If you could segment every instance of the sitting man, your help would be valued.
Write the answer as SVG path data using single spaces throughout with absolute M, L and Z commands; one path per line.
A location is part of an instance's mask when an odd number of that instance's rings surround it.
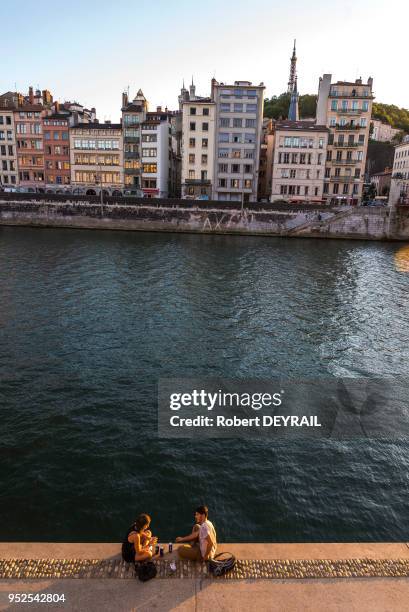
M 180 558 L 196 561 L 208 560 L 213 558 L 216 552 L 217 544 L 216 533 L 213 525 L 208 519 L 208 508 L 205 506 L 199 506 L 195 512 L 195 524 L 190 535 L 182 537 L 177 537 L 175 541 L 178 543 L 191 542 L 191 544 L 184 545 L 178 548 L 178 554 Z

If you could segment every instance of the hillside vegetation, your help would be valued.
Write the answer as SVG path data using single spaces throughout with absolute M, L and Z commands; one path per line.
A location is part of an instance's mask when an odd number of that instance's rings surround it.
M 402 130 L 409 133 L 409 110 L 392 105 L 378 102 L 373 103 L 372 117 L 379 119 L 395 128 Z M 290 94 L 284 93 L 283 94 L 266 99 L 264 105 L 264 116 L 269 118 L 278 119 L 287 119 L 290 101 Z M 315 117 L 316 111 L 317 95 L 310 94 L 306 94 L 299 97 L 299 110 L 300 118 L 308 118 Z

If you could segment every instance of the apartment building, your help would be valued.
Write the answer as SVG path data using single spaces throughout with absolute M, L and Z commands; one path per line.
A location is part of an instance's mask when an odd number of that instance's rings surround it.
M 323 197 L 324 176 L 329 129 L 324 126 L 308 121 L 277 121 L 275 127 L 275 143 L 273 161 L 273 169 L 271 201 L 286 199 L 295 202 L 320 202 Z
M 14 115 L 13 111 L 4 100 L 4 106 L 2 106 L 0 100 L 0 187 L 6 187 L 18 185 L 18 172 L 15 134 Z
M 369 78 L 367 83 L 363 83 L 362 79 L 358 79 L 354 82 L 341 81 L 331 83 L 332 74 L 325 74 L 320 78 L 317 107 L 317 125 L 326 125 L 330 131 L 328 142 L 323 191 L 323 198 L 330 203 L 343 203 L 356 205 L 361 200 L 364 180 L 364 175 L 369 135 L 373 96 L 372 89 L 373 79 Z
M 46 185 L 49 187 L 69 185 L 71 180 L 70 165 L 69 126 L 69 118 L 66 114 L 52 113 L 43 117 L 44 154 L 45 176 Z
M 401 130 L 394 128 L 388 124 L 383 122 L 378 119 L 372 119 L 370 123 L 370 138 L 373 140 L 383 142 L 390 142 L 395 136 L 401 132 Z
M 182 170 L 181 176 L 182 186 L 182 197 L 190 199 L 211 199 L 214 179 L 215 160 L 214 156 L 215 150 L 215 126 L 216 104 L 209 98 L 194 98 L 190 100 L 185 98 L 182 105 Z
M 19 184 L 24 187 L 45 188 L 44 153 L 42 116 L 44 113 L 44 107 L 40 104 L 33 104 L 25 102 L 13 111 L 15 128 L 18 164 L 19 176 Z
M 263 94 L 265 88 L 263 84 L 256 86 L 248 81 L 236 81 L 231 85 L 220 83 L 212 78 L 211 87 L 211 98 L 215 105 L 215 152 L 213 198 L 219 200 L 250 202 L 257 200 L 259 160 L 260 156 L 260 144 L 262 136 Z
M 89 195 L 96 194 L 102 184 L 103 188 L 121 189 L 124 183 L 123 174 L 123 141 L 121 124 L 113 124 L 109 122 L 101 123 L 94 122 L 75 125 L 70 130 L 70 150 L 71 184 L 76 187 L 83 187 Z
M 142 175 L 142 190 L 145 197 L 154 198 L 167 198 L 170 194 L 170 186 L 172 174 L 172 129 L 171 122 L 172 114 L 166 109 L 164 110 L 159 106 L 155 112 L 147 112 L 145 121 L 141 123 L 141 153 Z
M 141 89 L 140 88 L 134 99 L 129 102 L 128 95 L 125 91 L 122 97 L 122 120 L 123 132 L 124 154 L 124 179 L 125 187 L 140 190 L 142 183 L 141 144 L 141 125 L 145 121 L 148 108 L 148 103 Z
M 403 204 L 409 204 L 409 136 L 404 137 L 403 142 L 395 147 L 395 152 L 392 173 L 392 177 L 390 189 L 390 204 L 394 204 L 398 203 Z

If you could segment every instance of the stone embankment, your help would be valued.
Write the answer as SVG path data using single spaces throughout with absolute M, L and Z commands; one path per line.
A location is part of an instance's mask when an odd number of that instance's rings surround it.
M 403 208 L 392 211 L 384 208 L 334 208 L 321 206 L 255 205 L 241 209 L 210 202 L 203 204 L 169 201 L 141 201 L 129 203 L 113 201 L 101 205 L 95 201 L 80 201 L 76 199 L 60 201 L 19 197 L 15 199 L 0 197 L 0 225 L 42 227 L 56 227 L 142 231 L 176 232 L 301 237 L 362 239 L 369 240 L 409 240 L 409 211 Z

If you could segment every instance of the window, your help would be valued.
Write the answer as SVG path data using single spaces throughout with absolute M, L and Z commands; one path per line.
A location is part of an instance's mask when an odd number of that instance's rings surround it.
M 329 183 L 324 183 L 323 188 L 323 193 L 329 193 Z
M 201 163 L 203 164 L 207 164 L 208 160 L 208 155 L 206 154 L 202 154 L 201 157 Z
M 234 173 L 239 173 L 240 171 L 240 165 L 238 164 L 232 164 L 231 167 L 231 172 Z
M 319 148 L 322 149 L 324 145 L 324 140 L 323 138 L 319 138 Z
M 354 174 L 354 178 L 360 178 L 360 170 L 358 167 L 356 170 L 355 168 Z
M 222 127 L 229 127 L 230 125 L 230 120 L 231 119 L 222 117 L 222 118 L 219 119 L 219 126 Z
M 285 153 L 284 155 L 284 159 L 283 163 L 285 164 L 289 164 L 290 162 L 290 155 L 289 153 Z
M 246 107 L 246 112 L 250 113 L 257 112 L 257 104 L 247 104 Z
M 193 170 L 189 170 L 189 179 L 195 179 L 195 171 Z
M 142 137 L 142 142 L 157 142 L 157 134 L 143 134 Z
M 364 111 L 368 111 L 369 107 L 369 105 L 368 101 L 363 101 L 362 106 L 362 110 Z
M 304 195 L 308 195 L 309 189 L 308 185 L 307 187 L 306 185 L 304 188 Z
M 245 127 L 248 128 L 255 128 L 256 126 L 256 120 L 254 119 L 246 119 L 245 122 Z
M 363 159 L 363 152 L 361 151 L 360 150 L 357 154 L 357 159 L 358 161 L 362 161 Z
M 239 149 L 235 149 L 233 150 L 232 151 L 232 155 L 230 155 L 234 158 L 240 158 L 241 156 L 241 150 Z
M 317 157 L 317 164 L 320 165 L 322 164 L 322 153 L 319 153 Z
M 156 173 L 157 171 L 157 164 L 155 163 L 144 163 L 143 166 L 143 172 L 146 173 Z
M 219 142 L 229 142 L 229 134 L 227 133 L 220 132 L 219 135 Z
M 207 148 L 208 146 L 208 140 L 207 138 L 203 138 L 202 141 L 202 148 Z
M 202 131 L 208 131 L 208 126 L 210 125 L 206 122 L 203 122 L 202 125 Z
M 339 185 L 338 183 L 334 183 L 333 188 L 333 192 L 334 194 L 338 194 L 339 190 Z
M 245 164 L 244 167 L 244 173 L 252 173 L 252 168 L 254 167 L 250 164 Z
M 227 186 L 227 179 L 225 178 L 219 178 L 218 181 L 218 186 L 224 188 Z
M 201 173 L 201 180 L 207 180 L 207 170 L 202 170 Z
M 331 110 L 337 111 L 335 110 L 337 110 L 338 102 L 337 100 L 332 100 L 331 105 Z
M 348 183 L 347 183 L 343 185 L 343 193 L 344 195 L 348 194 L 349 188 L 349 187 Z
M 367 119 L 363 117 L 361 117 L 360 122 L 360 127 L 366 127 L 367 125 Z
M 231 105 L 228 103 L 221 103 L 220 106 L 220 112 L 230 112 Z
M 220 163 L 219 165 L 218 163 L 218 169 L 220 173 L 227 173 L 228 171 L 228 164 L 224 163 Z
M 330 178 L 330 174 L 331 170 L 330 168 L 326 168 L 325 171 L 325 178 Z
M 63 131 L 62 134 L 62 139 L 64 140 L 68 140 L 69 138 L 69 133 L 67 131 Z
M 245 179 L 244 182 L 244 188 L 251 189 L 252 187 L 252 180 L 250 179 Z
M 353 187 L 353 194 L 358 194 L 359 192 L 359 184 L 354 184 Z
M 287 185 L 281 185 L 280 188 L 280 194 L 282 195 L 286 195 L 287 193 Z
M 336 159 L 337 161 L 341 161 L 342 159 L 342 151 L 337 151 L 336 154 Z
M 298 162 L 298 153 L 292 153 L 291 156 L 291 163 L 293 164 L 297 164 Z
M 53 136 L 54 140 L 59 140 L 59 133 L 58 131 L 54 131 Z
M 209 116 L 209 108 L 204 107 L 203 110 L 203 115 L 205 116 Z
M 330 120 L 330 125 L 331 127 L 335 127 L 336 123 L 336 119 L 335 117 L 331 117 Z
M 304 153 L 300 153 L 300 162 L 298 163 L 303 164 L 307 163 L 306 162 L 306 154 Z
M 245 133 L 244 138 L 244 142 L 247 143 L 254 143 L 255 141 L 255 134 Z
M 240 180 L 238 179 L 232 179 L 231 178 L 230 183 L 231 188 L 239 188 L 240 186 Z
M 253 159 L 254 157 L 254 151 L 250 150 L 245 150 L 244 154 L 244 158 L 249 159 Z
M 196 129 L 196 122 L 190 122 L 190 129 L 191 131 L 195 131 Z
M 241 143 L 242 141 L 242 135 L 240 134 L 233 134 L 232 138 L 232 142 L 235 143 Z
M 338 177 L 340 176 L 340 173 L 341 169 L 337 167 L 336 169 L 335 167 L 335 176 Z
M 227 149 L 219 148 L 218 153 L 218 157 L 225 158 L 227 158 L 229 154 L 229 150 Z
M 195 147 L 195 138 L 190 138 L 189 141 L 189 147 Z
M 235 103 L 234 106 L 234 112 L 243 112 L 243 104 L 241 103 Z
M 296 178 L 296 170 L 294 169 L 290 169 L 290 178 Z
M 189 163 L 195 163 L 195 154 L 189 154 Z
M 196 107 L 190 107 L 190 115 L 196 115 Z
M 142 148 L 142 156 L 145 157 L 156 157 L 157 155 L 157 149 L 155 148 Z
M 234 118 L 233 121 L 233 127 L 236 128 L 241 128 L 242 126 L 243 120 L 240 118 Z

